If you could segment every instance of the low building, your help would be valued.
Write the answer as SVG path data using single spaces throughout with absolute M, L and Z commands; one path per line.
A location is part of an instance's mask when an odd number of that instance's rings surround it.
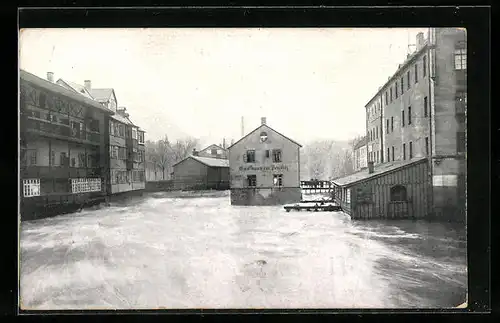
M 429 160 L 425 157 L 409 160 L 400 160 L 374 166 L 372 161 L 368 162 L 368 169 L 362 170 L 345 177 L 333 180 L 334 188 L 333 194 L 336 202 L 341 206 L 344 212 L 350 215 L 352 219 L 419 219 L 428 217 L 431 206 L 431 183 L 429 173 Z
M 364 137 L 356 143 L 353 149 L 353 164 L 354 171 L 358 171 L 367 167 L 367 137 Z
M 203 157 L 227 159 L 227 149 L 224 148 L 218 145 L 213 144 L 198 152 L 198 156 Z
M 229 164 L 227 159 L 196 156 L 196 151 L 194 154 L 187 157 L 173 165 L 174 170 L 172 176 L 174 183 L 174 189 L 181 190 L 192 190 L 215 189 L 221 190 L 229 188 Z
M 47 73 L 47 79 L 42 79 L 21 69 L 20 74 L 20 155 L 21 201 L 20 205 L 21 219 L 32 219 L 49 215 L 55 215 L 79 208 L 86 204 L 102 201 L 107 194 L 105 184 L 108 175 L 106 171 L 109 167 L 109 157 L 107 153 L 107 121 L 114 112 L 83 94 L 81 95 L 54 82 L 53 73 Z
M 262 118 L 261 125 L 236 142 L 228 148 L 230 173 L 231 205 L 268 205 L 298 202 L 301 200 L 300 175 L 300 151 L 301 145 L 273 129 L 266 124 L 266 119 Z

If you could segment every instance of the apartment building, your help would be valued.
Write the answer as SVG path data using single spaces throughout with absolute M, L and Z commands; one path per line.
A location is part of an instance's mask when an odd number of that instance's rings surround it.
M 105 182 L 108 178 L 106 171 L 109 166 L 109 157 L 107 153 L 107 139 L 106 132 L 108 119 L 114 112 L 83 94 L 78 94 L 55 83 L 53 73 L 48 72 L 46 80 L 20 69 L 20 207 L 21 219 L 35 219 L 39 217 L 71 211 L 89 203 L 97 203 L 103 200 L 106 194 Z
M 353 167 L 355 172 L 367 167 L 367 155 L 368 157 L 367 148 L 367 137 L 365 136 L 360 140 L 356 143 L 353 149 Z
M 416 40 L 416 50 L 406 58 L 396 71 L 365 106 L 366 112 L 368 145 L 367 158 L 375 163 L 384 163 L 398 161 L 407 161 L 425 156 L 428 160 L 432 186 L 429 201 L 429 212 L 439 218 L 464 219 L 465 211 L 466 161 L 465 157 L 466 137 L 466 94 L 467 64 L 466 33 L 464 29 L 456 28 L 430 28 L 426 37 L 422 32 L 418 34 Z M 381 132 L 377 137 L 379 125 Z
M 268 126 L 265 118 L 261 118 L 261 125 L 236 142 L 228 148 L 231 200 L 231 205 L 267 205 L 299 202 L 301 198 L 300 179 L 300 151 L 301 145 Z

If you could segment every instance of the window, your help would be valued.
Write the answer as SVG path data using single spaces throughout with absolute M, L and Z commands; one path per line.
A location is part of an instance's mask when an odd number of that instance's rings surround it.
M 247 150 L 245 157 L 246 155 L 246 162 L 249 163 L 254 163 L 255 161 L 255 150 Z
M 392 147 L 392 161 L 396 160 L 395 159 L 395 150 L 393 145 Z
M 457 153 L 461 153 L 465 152 L 466 143 L 465 132 L 461 131 L 462 132 L 457 132 Z
M 387 162 L 390 162 L 390 150 L 391 149 L 387 148 Z
M 405 125 L 405 118 L 404 111 L 405 110 L 401 111 L 402 125 L 403 128 Z
M 409 142 L 409 159 L 412 159 L 413 157 L 413 147 L 412 142 Z
M 393 90 L 391 86 L 390 88 L 390 101 L 392 104 L 393 100 Z
M 132 129 L 132 139 L 137 139 L 137 129 L 133 128 Z
M 386 134 L 390 133 L 389 132 L 389 119 L 387 119 L 386 122 Z
M 33 150 L 28 150 L 29 161 L 29 165 L 32 166 L 37 164 L 37 150 L 35 149 L 31 149 Z
M 217 149 L 211 149 L 211 155 L 217 155 Z
M 120 137 L 124 137 L 125 135 L 125 126 L 122 124 L 120 124 L 119 127 L 119 135 Z
M 39 98 L 39 108 L 44 109 L 46 108 L 46 95 L 44 93 L 40 93 Z
M 426 77 L 427 71 L 426 73 L 427 69 L 427 57 L 425 56 L 423 56 L 423 77 Z
M 125 160 L 127 156 L 126 152 L 126 148 L 124 147 L 118 147 L 118 159 Z
M 396 100 L 398 97 L 398 83 L 396 82 L 394 88 L 395 96 Z
M 465 70 L 467 67 L 466 62 L 467 58 L 466 49 L 464 48 L 460 49 L 455 49 L 454 57 L 455 59 L 455 69 L 458 70 Z
M 394 130 L 394 119 L 395 118 L 391 117 L 391 132 L 395 131 Z
M 267 140 L 268 136 L 266 132 L 261 132 L 260 135 L 260 140 L 261 142 L 265 142 Z
M 40 180 L 38 179 L 27 179 L 23 180 L 23 189 L 24 197 L 27 197 L 40 196 Z
M 379 163 L 379 152 L 377 149 L 376 154 L 376 162 Z
M 143 151 L 141 151 L 139 150 L 137 154 L 138 156 L 138 162 L 144 162 L 145 159 Z
M 67 156 L 66 157 L 66 152 L 61 152 L 60 155 L 60 165 L 63 166 L 69 166 L 69 160 Z
M 428 117 L 428 98 L 426 97 L 424 97 L 424 117 Z
M 465 114 L 466 102 L 466 97 L 465 93 L 461 91 L 457 91 L 455 97 L 455 108 L 456 114 Z
M 427 136 L 425 139 L 425 146 L 426 154 L 428 157 L 429 153 L 429 139 Z
M 83 151 L 83 153 L 79 152 L 81 153 L 78 153 L 78 166 L 83 168 L 86 167 L 87 167 L 86 164 L 86 155 Z
M 385 104 L 387 107 L 388 103 L 388 94 L 386 90 L 385 95 Z
M 410 77 L 410 71 L 408 71 L 407 74 L 407 89 L 410 89 L 411 88 Z
M 406 144 L 403 144 L 402 148 L 403 152 L 402 150 L 403 154 L 403 160 L 406 160 Z
M 414 71 L 415 77 L 415 84 L 418 83 L 418 63 L 416 63 L 414 67 L 415 69 L 415 73 Z
M 282 151 L 279 149 L 274 149 L 273 152 L 273 162 L 278 163 L 282 162 Z
M 76 167 L 76 159 L 77 158 L 73 157 L 71 159 L 71 167 Z
M 408 109 L 408 124 L 409 126 L 412 122 L 412 119 L 411 106 L 409 106 Z
M 282 179 L 283 179 L 283 175 L 281 174 L 274 174 L 273 177 L 273 185 L 276 186 L 280 187 L 283 186 Z
M 404 77 L 401 77 L 400 83 L 401 89 L 401 95 L 403 95 L 404 91 Z
M 270 157 L 270 150 L 266 150 L 265 153 L 265 157 L 268 158 Z
M 140 144 L 144 144 L 144 132 L 142 131 L 138 131 L 138 143 Z
M 110 146 L 110 158 L 117 159 L 118 157 L 118 147 L 116 146 Z
M 402 201 L 406 201 L 407 199 L 407 194 L 406 189 L 404 186 L 400 185 L 396 185 L 390 188 L 390 195 L 391 201 L 396 202 Z
M 247 185 L 250 187 L 255 187 L 256 185 L 256 175 L 247 175 Z

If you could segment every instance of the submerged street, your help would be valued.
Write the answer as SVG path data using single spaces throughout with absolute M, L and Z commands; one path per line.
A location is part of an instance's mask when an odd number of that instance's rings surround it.
M 169 308 L 372 308 L 453 307 L 465 302 L 467 282 L 465 230 L 446 224 L 405 221 L 352 221 L 342 212 L 287 212 L 280 206 L 231 207 L 228 192 L 218 197 L 174 198 L 165 193 L 155 193 L 106 208 L 90 210 L 21 224 L 20 249 L 20 301 L 22 309 L 146 309 Z

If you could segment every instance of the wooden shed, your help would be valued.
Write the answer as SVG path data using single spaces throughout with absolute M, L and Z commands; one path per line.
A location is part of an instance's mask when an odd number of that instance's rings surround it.
M 368 168 L 345 177 L 333 180 L 334 188 L 333 194 L 336 202 L 340 204 L 344 212 L 350 215 L 352 219 L 417 219 L 426 217 L 430 214 L 431 198 L 431 184 L 427 158 L 420 158 L 411 160 L 397 161 L 381 164 L 374 167 L 372 162 L 368 163 Z
M 173 174 L 174 188 L 182 190 L 191 189 L 195 190 L 206 189 L 229 189 L 229 163 L 227 159 L 203 157 L 191 155 L 173 165 Z

